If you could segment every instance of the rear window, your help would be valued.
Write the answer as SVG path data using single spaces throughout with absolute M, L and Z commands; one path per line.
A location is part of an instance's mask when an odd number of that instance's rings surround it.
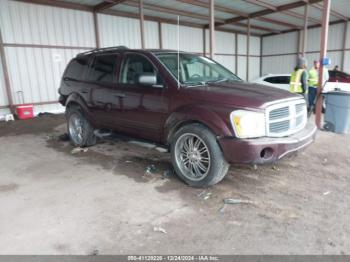
M 93 62 L 90 68 L 87 80 L 96 82 L 107 83 L 111 83 L 115 82 L 116 78 L 115 77 L 115 71 L 117 59 L 117 55 L 100 55 L 95 57 Z
M 64 77 L 73 80 L 81 80 L 83 76 L 83 74 L 85 70 L 88 66 L 88 57 L 77 57 L 79 58 L 74 58 L 69 64 L 66 70 Z

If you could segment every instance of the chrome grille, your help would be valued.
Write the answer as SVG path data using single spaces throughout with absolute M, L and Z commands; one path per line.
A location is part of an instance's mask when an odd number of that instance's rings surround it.
M 280 119 L 281 118 L 288 117 L 289 113 L 289 107 L 285 107 L 281 108 L 275 109 L 270 112 L 270 120 Z
M 290 121 L 288 120 L 283 121 L 270 123 L 269 127 L 271 132 L 272 129 L 274 133 L 280 133 L 288 131 L 290 127 Z
M 278 137 L 287 136 L 295 133 L 299 131 L 305 127 L 307 120 L 307 112 L 306 103 L 302 100 L 294 100 L 289 102 L 279 103 L 271 106 L 266 109 L 267 135 L 273 137 Z

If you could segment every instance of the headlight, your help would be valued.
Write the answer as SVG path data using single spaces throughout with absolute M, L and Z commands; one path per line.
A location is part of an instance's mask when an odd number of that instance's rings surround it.
M 261 137 L 266 135 L 265 114 L 251 111 L 241 110 L 236 110 L 238 111 L 233 111 L 230 115 L 230 120 L 232 124 L 234 130 L 237 137 L 242 138 L 252 138 Z

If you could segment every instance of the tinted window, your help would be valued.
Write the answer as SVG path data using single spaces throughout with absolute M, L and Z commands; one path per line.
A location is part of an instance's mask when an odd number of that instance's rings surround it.
M 67 78 L 75 80 L 81 80 L 85 69 L 87 68 L 88 64 L 88 57 L 80 57 L 73 59 L 69 64 L 66 70 L 65 75 L 64 77 Z
M 134 55 L 128 55 L 126 59 L 123 64 L 123 66 L 121 72 L 121 80 L 120 78 L 121 83 L 128 84 L 138 84 L 139 80 L 140 75 L 155 75 L 157 78 L 157 84 L 162 84 L 162 82 L 161 78 L 159 74 L 153 65 L 146 57 L 140 55 L 136 55 L 132 54 Z
M 290 77 L 288 76 L 277 76 L 275 77 L 268 77 L 264 79 L 264 81 L 274 84 L 289 84 L 290 80 Z
M 93 81 L 107 83 L 113 83 L 114 79 L 115 65 L 116 65 L 117 57 L 116 55 L 101 55 L 95 57 L 89 71 L 88 77 L 87 78 L 89 81 Z
M 336 72 L 338 71 L 329 71 L 329 77 L 336 77 Z

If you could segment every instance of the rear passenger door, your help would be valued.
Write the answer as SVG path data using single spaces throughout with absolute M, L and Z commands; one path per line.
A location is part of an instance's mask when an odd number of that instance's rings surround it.
M 117 75 L 119 56 L 118 54 L 101 54 L 96 56 L 92 59 L 84 86 L 90 92 L 90 102 L 89 106 L 95 122 L 99 128 L 111 128 L 113 129 L 118 121 L 115 117 L 119 115 L 115 113 L 120 111 L 120 97 L 119 92 L 117 89 Z
M 120 122 L 126 132 L 135 136 L 148 139 L 155 141 L 159 141 L 162 133 L 162 126 L 166 115 L 168 111 L 168 92 L 161 75 L 155 65 L 144 55 L 133 53 L 129 53 L 124 55 L 119 78 L 118 89 L 125 95 L 122 100 L 121 109 L 121 118 Z M 156 84 L 152 85 L 142 84 L 139 83 L 139 76 L 156 76 Z

